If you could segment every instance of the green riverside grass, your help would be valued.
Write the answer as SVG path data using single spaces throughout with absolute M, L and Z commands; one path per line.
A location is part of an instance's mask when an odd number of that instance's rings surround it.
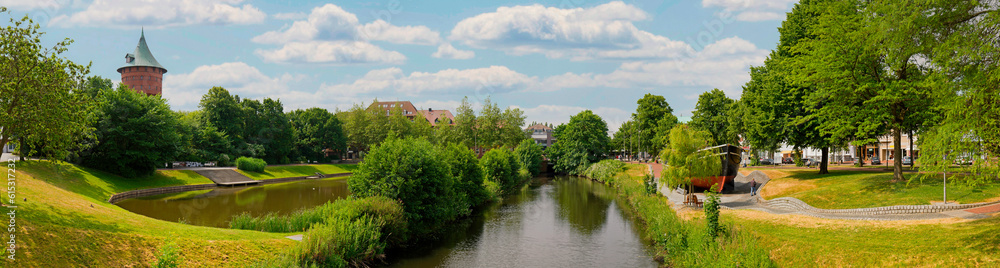
M 263 172 L 249 172 L 241 170 L 236 171 L 252 179 L 259 180 L 263 180 L 279 178 L 306 176 L 313 176 L 317 173 L 326 174 L 334 174 L 351 172 L 356 169 L 357 165 L 353 164 L 310 164 L 306 165 L 293 165 L 271 166 L 266 167 Z
M 590 166 L 585 173 L 592 179 L 605 183 L 618 189 L 620 198 L 631 208 L 630 213 L 645 226 L 644 238 L 652 242 L 657 261 L 663 261 L 667 266 L 690 267 L 778 267 L 770 258 L 768 251 L 757 242 L 757 235 L 745 232 L 743 228 L 724 218 L 718 238 L 713 238 L 708 232 L 704 219 L 684 220 L 678 217 L 671 207 L 669 201 L 663 195 L 647 193 L 644 180 L 647 166 L 639 164 L 623 165 L 614 160 L 606 160 Z
M 942 174 L 928 174 L 906 173 L 908 181 L 892 182 L 892 172 L 879 172 L 831 170 L 829 174 L 821 175 L 813 170 L 781 170 L 790 174 L 782 178 L 772 178 L 768 186 L 797 185 L 797 190 L 772 193 L 766 188 L 762 196 L 767 199 L 782 197 L 795 197 L 817 208 L 830 209 L 844 209 L 902 205 L 928 205 L 932 201 L 943 201 L 943 185 Z M 984 185 L 973 187 L 966 185 L 963 180 L 963 175 L 949 174 L 948 179 L 948 200 L 965 204 L 995 200 L 1000 196 L 1000 181 L 995 180 Z
M 23 267 L 140 267 L 152 265 L 160 258 L 176 260 L 180 267 L 206 267 L 243 266 L 255 263 L 260 257 L 280 252 L 292 247 L 297 243 L 279 234 L 242 230 L 223 229 L 182 224 L 154 219 L 130 212 L 106 201 L 112 194 L 130 190 L 179 185 L 212 183 L 208 179 L 188 170 L 161 170 L 151 177 L 128 179 L 92 169 L 59 162 L 29 160 L 16 162 L 17 204 L 17 259 L 15 265 Z M 176 254 L 161 255 L 168 241 L 176 244 Z

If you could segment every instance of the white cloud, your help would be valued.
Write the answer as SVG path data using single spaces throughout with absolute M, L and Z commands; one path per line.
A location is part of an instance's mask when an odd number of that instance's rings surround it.
M 450 43 L 446 43 L 439 46 L 437 51 L 431 55 L 436 58 L 457 59 L 472 59 L 476 54 L 472 51 L 461 50 L 454 48 Z
M 725 11 L 738 13 L 735 18 L 741 21 L 758 21 L 781 20 L 785 19 L 785 12 L 790 9 L 791 4 L 798 2 L 798 0 L 702 0 L 702 7 L 714 7 L 723 8 Z
M 291 13 L 277 13 L 272 15 L 273 18 L 281 20 L 298 20 L 307 18 L 307 14 L 300 12 L 293 12 Z
M 60 3 L 55 0 L 33 0 L 29 1 L 23 0 L 0 0 L 0 6 L 6 7 L 13 10 L 22 10 L 45 9 L 56 9 L 62 6 Z
M 395 51 L 388 51 L 384 50 L 379 47 L 369 43 L 357 41 L 331 41 L 327 42 L 313 41 L 311 42 L 297 42 L 289 43 L 278 49 L 270 50 L 259 49 L 254 52 L 267 62 L 286 63 L 317 63 L 340 64 L 369 63 L 384 63 L 397 64 L 405 61 L 406 57 L 400 53 Z
M 621 109 L 610 107 L 600 107 L 592 109 L 576 106 L 550 105 L 541 105 L 531 108 L 527 108 L 516 106 L 511 106 L 521 109 L 526 117 L 526 124 L 531 122 L 548 123 L 556 125 L 568 123 L 570 117 L 575 115 L 584 110 L 590 110 L 603 119 L 607 124 L 609 129 L 609 133 L 614 132 L 620 127 L 622 123 L 630 119 L 631 113 Z
M 481 14 L 460 21 L 451 32 L 450 39 L 460 41 L 471 47 L 497 49 L 517 56 L 532 53 L 540 53 L 552 58 L 569 58 L 575 60 L 585 60 L 595 58 L 628 59 L 661 58 L 677 57 L 693 51 L 686 43 L 655 35 L 638 29 L 632 22 L 648 19 L 649 15 L 640 9 L 620 1 L 616 1 L 589 8 L 562 9 L 553 7 L 545 7 L 539 4 L 528 6 L 500 7 L 494 12 Z
M 467 69 L 447 69 L 432 73 L 426 72 L 415 72 L 405 75 L 401 69 L 395 67 L 370 71 L 363 77 L 350 84 L 321 85 L 321 91 L 334 95 L 384 94 L 389 93 L 413 96 L 424 94 L 456 94 L 469 96 L 483 92 L 494 94 L 500 94 L 520 90 L 537 83 L 537 78 L 518 73 L 503 66 L 492 66 L 487 68 Z
M 175 110 L 195 110 L 201 98 L 211 87 L 218 86 L 226 88 L 230 93 L 249 98 L 283 96 L 283 95 L 292 96 L 287 83 L 301 80 L 305 76 L 287 74 L 277 77 L 271 77 L 262 73 L 256 68 L 241 62 L 231 62 L 215 65 L 205 65 L 197 67 L 191 73 L 177 74 L 168 73 L 164 75 L 163 95 Z
M 620 65 L 618 69 L 610 73 L 603 74 L 585 73 L 581 74 L 567 73 L 548 77 L 536 86 L 530 89 L 534 91 L 549 91 L 567 88 L 602 87 L 621 88 L 650 88 L 672 86 L 702 86 L 721 89 L 732 97 L 740 96 L 741 85 L 749 80 L 749 67 L 762 64 L 769 52 L 737 37 L 733 37 L 717 41 L 707 46 L 701 51 L 690 57 L 650 62 L 627 62 Z
M 52 19 L 52 24 L 64 27 L 86 26 L 101 27 L 133 28 L 143 26 L 153 28 L 160 28 L 178 26 L 201 25 L 255 24 L 260 23 L 266 18 L 266 14 L 252 5 L 248 4 L 240 5 L 244 0 L 213 0 L 199 1 L 179 0 L 149 1 L 119 0 L 96 0 L 84 10 L 70 15 L 61 15 Z
M 280 30 L 266 32 L 253 38 L 252 41 L 258 43 L 283 45 L 283 48 L 268 50 L 257 50 L 257 54 L 272 62 L 323 63 L 343 64 L 356 63 L 402 63 L 406 57 L 396 51 L 386 51 L 369 42 L 374 41 L 382 41 L 399 44 L 435 45 L 441 42 L 440 34 L 425 26 L 394 26 L 383 20 L 378 20 L 365 24 L 360 23 L 357 16 L 334 4 L 327 4 L 313 9 L 306 19 L 295 21 L 289 26 Z

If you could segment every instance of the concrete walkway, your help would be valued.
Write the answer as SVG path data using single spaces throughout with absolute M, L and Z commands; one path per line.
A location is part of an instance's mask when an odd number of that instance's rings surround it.
M 796 214 L 831 219 L 864 220 L 921 220 L 951 218 L 974 219 L 989 218 L 990 214 L 1000 212 L 1000 201 L 994 202 L 967 204 L 893 206 L 851 209 L 822 209 L 813 207 L 794 197 L 785 197 L 765 200 L 759 196 L 749 196 L 749 183 L 750 179 L 756 179 L 761 188 L 766 187 L 770 179 L 767 175 L 759 171 L 754 171 L 747 175 L 740 174 L 734 179 L 736 187 L 734 193 L 721 195 L 720 202 L 723 209 L 751 209 L 776 214 Z M 670 200 L 675 211 L 689 206 L 683 205 L 685 192 L 681 189 L 669 189 L 664 185 L 660 185 L 660 192 Z M 647 164 L 652 172 L 659 178 L 658 171 L 662 170 L 655 164 Z M 702 201 L 707 197 L 702 193 L 695 193 Z
M 208 178 L 220 186 L 225 186 L 248 185 L 261 183 L 261 181 L 252 179 L 232 169 L 197 169 L 195 172 Z

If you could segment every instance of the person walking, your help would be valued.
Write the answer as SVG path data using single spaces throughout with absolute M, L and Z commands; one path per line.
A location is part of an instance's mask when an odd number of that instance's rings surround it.
M 751 183 L 750 181 L 751 192 L 751 196 L 754 196 L 756 194 L 757 184 L 756 180 L 754 179 L 752 179 Z

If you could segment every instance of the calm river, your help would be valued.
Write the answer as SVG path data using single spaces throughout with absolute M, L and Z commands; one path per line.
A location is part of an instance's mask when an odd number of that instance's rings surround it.
M 506 197 L 502 202 L 492 204 L 469 217 L 452 224 L 439 242 L 388 252 L 390 267 L 657 267 L 648 253 L 649 248 L 640 238 L 638 226 L 624 213 L 615 200 L 615 189 L 586 179 L 571 177 L 539 177 L 519 192 Z M 116 204 L 130 211 L 158 219 L 204 226 L 227 227 L 232 216 L 247 212 L 257 216 L 268 213 L 287 214 L 300 209 L 314 207 L 349 195 L 345 179 L 312 180 L 250 187 L 221 188 L 124 200 Z
M 228 224 L 233 216 L 246 212 L 256 216 L 272 213 L 283 215 L 302 209 L 315 207 L 331 201 L 349 196 L 346 178 L 311 180 L 246 187 L 220 188 L 121 200 L 117 205 L 135 213 L 162 220 L 205 226 L 228 228 Z
M 448 230 L 441 241 L 433 245 L 415 246 L 404 252 L 389 252 L 391 267 L 657 267 L 648 252 L 648 245 L 641 240 L 638 228 L 616 203 L 614 189 L 586 179 L 571 177 L 542 178 L 536 179 L 523 190 L 455 225 L 453 230 Z

